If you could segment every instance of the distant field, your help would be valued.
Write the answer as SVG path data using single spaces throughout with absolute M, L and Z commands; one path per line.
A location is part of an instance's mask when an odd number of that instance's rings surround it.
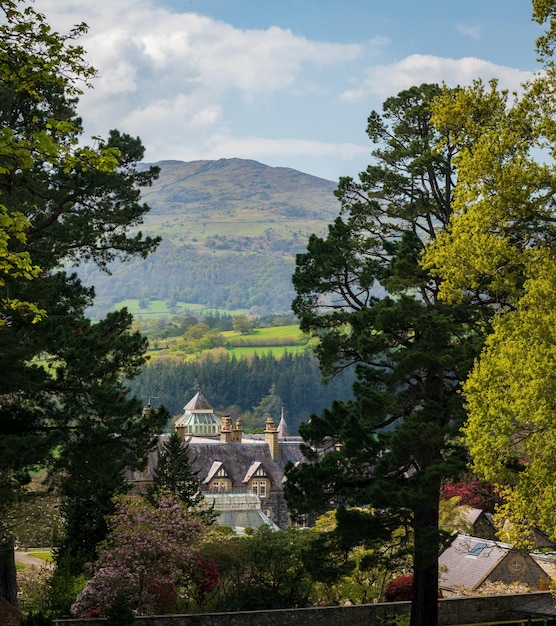
M 307 342 L 307 338 L 300 332 L 299 326 L 295 324 L 282 326 L 259 328 L 254 329 L 251 333 L 242 334 L 236 331 L 227 331 L 222 333 L 230 347 L 243 347 L 262 346 L 269 347 L 291 345 L 303 345 Z
M 167 301 L 161 300 L 151 300 L 146 307 L 140 307 L 140 299 L 125 299 L 113 305 L 112 309 L 114 310 L 126 307 L 133 316 L 138 319 L 165 317 L 189 313 L 197 313 L 200 315 L 209 315 L 216 312 L 226 315 L 235 315 L 247 313 L 244 309 L 238 310 L 211 309 L 202 304 L 194 303 L 178 302 L 174 305 L 169 307 Z
M 256 354 L 261 355 L 270 353 L 280 359 L 286 352 L 294 354 L 301 353 L 308 348 L 308 339 L 301 332 L 298 325 L 293 325 L 259 328 L 250 333 L 242 334 L 236 331 L 226 331 L 221 333 L 225 342 L 224 347 L 217 349 L 221 353 L 225 353 L 230 357 L 234 356 L 238 358 L 252 356 Z M 204 352 L 193 353 L 187 353 L 182 337 L 171 337 L 152 341 L 149 353 L 153 360 L 168 357 L 175 357 L 187 359 L 192 357 L 197 358 L 202 356 Z

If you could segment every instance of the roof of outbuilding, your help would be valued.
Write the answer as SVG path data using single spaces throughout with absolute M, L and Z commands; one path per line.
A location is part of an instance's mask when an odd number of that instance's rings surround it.
M 458 534 L 450 545 L 440 554 L 439 563 L 441 567 L 440 585 L 441 589 L 454 589 L 458 587 L 469 589 L 476 589 L 500 561 L 507 556 L 512 549 L 511 545 L 480 538 Z

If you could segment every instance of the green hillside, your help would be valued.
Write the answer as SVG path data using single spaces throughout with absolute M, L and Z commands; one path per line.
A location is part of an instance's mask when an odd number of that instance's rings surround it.
M 338 213 L 339 204 L 334 196 L 335 183 L 286 168 L 270 167 L 254 161 L 238 159 L 222 159 L 217 161 L 199 161 L 191 162 L 165 161 L 155 164 L 160 167 L 160 177 L 151 188 L 143 189 L 143 198 L 151 209 L 141 230 L 150 235 L 161 235 L 163 241 L 156 253 L 145 259 L 114 266 L 112 276 L 106 276 L 91 267 L 83 267 L 82 274 L 87 283 L 95 286 L 98 301 L 92 314 L 97 316 L 129 299 L 139 300 L 143 309 L 152 309 L 151 301 L 160 300 L 170 312 L 182 303 L 214 310 L 251 310 L 276 313 L 288 311 L 294 295 L 291 283 L 295 254 L 305 250 L 308 237 L 313 232 L 322 233 Z

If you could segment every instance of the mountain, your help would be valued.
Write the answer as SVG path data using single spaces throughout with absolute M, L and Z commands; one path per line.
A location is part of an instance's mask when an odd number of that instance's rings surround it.
M 145 234 L 162 236 L 162 242 L 157 251 L 147 258 L 113 266 L 110 277 L 90 266 L 82 269 L 81 276 L 87 284 L 94 285 L 97 297 L 93 317 L 101 315 L 125 299 L 165 300 L 174 308 L 183 303 L 203 305 L 208 309 L 254 309 L 258 312 L 288 313 L 294 295 L 291 278 L 295 265 L 295 254 L 304 251 L 311 233 L 325 234 L 326 226 L 338 215 L 339 203 L 334 195 L 336 183 L 288 168 L 267 166 L 255 161 L 233 158 L 214 161 L 163 161 L 153 164 L 160 168 L 160 176 L 151 187 L 142 190 L 142 197 L 151 209 L 141 230 Z

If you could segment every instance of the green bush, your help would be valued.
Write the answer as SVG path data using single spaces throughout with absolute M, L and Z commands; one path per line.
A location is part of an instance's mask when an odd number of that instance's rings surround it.
M 20 624 L 20 626 L 52 626 L 53 623 L 51 619 L 45 616 L 42 611 L 35 613 L 31 612 L 26 616 Z

